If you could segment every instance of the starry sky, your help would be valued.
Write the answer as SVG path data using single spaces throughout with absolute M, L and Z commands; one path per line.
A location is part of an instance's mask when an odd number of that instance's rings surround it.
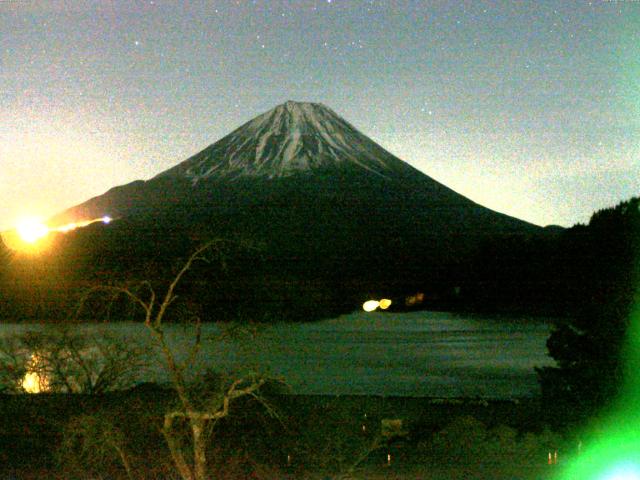
M 149 0 L 0 0 L 0 229 L 10 228 L 24 215 L 49 216 L 118 185 L 150 177 L 182 161 L 255 116 L 289 99 L 323 103 L 398 157 L 478 203 L 540 225 L 557 224 L 565 226 L 588 221 L 590 213 L 640 193 L 640 1 L 499 1 L 337 0 L 191 1 Z

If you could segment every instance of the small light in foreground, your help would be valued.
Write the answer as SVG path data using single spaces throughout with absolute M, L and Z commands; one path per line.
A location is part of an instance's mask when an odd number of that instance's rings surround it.
M 381 299 L 379 302 L 379 308 L 383 310 L 385 310 L 389 308 L 393 302 L 389 299 L 384 298 L 386 299 Z
M 362 306 L 363 310 L 366 312 L 371 312 L 375 310 L 379 307 L 380 303 L 376 300 L 370 300 L 365 302 Z
M 102 222 L 105 224 L 109 224 L 112 220 L 112 218 L 108 216 L 103 216 L 102 218 Z

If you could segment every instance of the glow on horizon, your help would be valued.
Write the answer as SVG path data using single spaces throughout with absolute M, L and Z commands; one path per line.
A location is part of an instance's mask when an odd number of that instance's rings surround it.
M 49 229 L 42 221 L 42 220 L 36 217 L 31 217 L 20 220 L 16 226 L 16 230 L 21 239 L 28 244 L 34 244 L 40 239 L 48 235 Z

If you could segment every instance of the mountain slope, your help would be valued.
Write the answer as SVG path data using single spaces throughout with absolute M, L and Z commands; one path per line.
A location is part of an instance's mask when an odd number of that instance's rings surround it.
M 91 240 L 80 241 L 77 256 L 87 247 L 95 252 L 87 256 L 98 260 L 107 252 L 118 259 L 111 263 L 127 266 L 143 258 L 157 258 L 157 262 L 168 262 L 171 255 L 184 255 L 185 245 L 215 237 L 229 238 L 254 245 L 259 252 L 256 258 L 238 263 L 224 290 L 218 285 L 217 299 L 209 304 L 211 310 L 229 302 L 267 302 L 280 313 L 291 310 L 293 303 L 305 304 L 300 316 L 308 318 L 316 308 L 325 311 L 332 305 L 345 304 L 373 293 L 408 292 L 423 289 L 450 291 L 468 276 L 468 265 L 483 243 L 500 236 L 526 236 L 543 232 L 539 227 L 480 206 L 424 174 L 392 155 L 324 106 L 317 104 L 287 102 L 253 119 L 199 153 L 148 180 L 122 185 L 62 213 L 52 222 L 64 223 L 108 215 L 117 220 L 104 230 L 109 234 L 94 233 Z
M 426 215 L 449 230 L 528 230 L 536 227 L 519 220 L 489 210 L 474 203 L 420 172 L 382 148 L 329 109 L 319 104 L 288 101 L 246 123 L 225 137 L 193 156 L 147 181 L 138 181 L 114 188 L 102 195 L 70 209 L 52 220 L 57 223 L 97 217 L 108 214 L 116 218 L 147 214 L 161 214 L 169 209 L 181 207 L 191 214 L 214 207 L 218 211 L 233 213 L 244 207 L 289 204 L 289 190 L 300 190 L 305 208 L 318 201 L 346 203 L 386 204 L 396 215 L 405 211 L 413 218 L 420 219 Z

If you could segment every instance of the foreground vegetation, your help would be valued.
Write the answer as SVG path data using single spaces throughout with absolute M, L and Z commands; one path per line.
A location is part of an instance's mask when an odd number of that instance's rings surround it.
M 520 402 L 440 401 L 412 398 L 294 396 L 265 391 L 265 395 L 278 413 L 277 417 L 268 414 L 260 402 L 248 397 L 240 400 L 229 416 L 220 421 L 207 444 L 211 478 L 237 479 L 248 478 L 337 478 L 348 474 L 355 478 L 463 478 L 544 478 L 558 466 L 548 465 L 548 454 L 558 452 L 560 461 L 575 447 L 575 440 L 567 434 L 552 433 L 546 426 L 543 407 L 532 399 Z M 179 478 L 161 432 L 165 410 L 180 401 L 172 391 L 152 385 L 142 385 L 130 390 L 100 395 L 71 395 L 59 394 L 0 396 L 0 444 L 2 475 L 26 478 L 37 472 L 39 478 Z M 402 420 L 401 425 L 384 419 Z M 467 474 L 451 476 L 452 471 Z

